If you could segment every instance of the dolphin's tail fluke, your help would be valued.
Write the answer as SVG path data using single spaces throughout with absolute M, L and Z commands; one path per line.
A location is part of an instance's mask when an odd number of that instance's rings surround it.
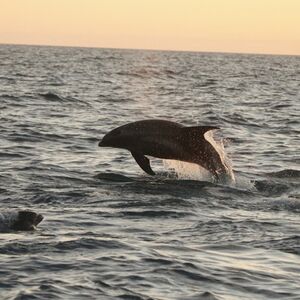
M 185 144 L 187 145 L 190 150 L 192 161 L 190 162 L 196 162 L 200 165 L 206 169 L 211 172 L 211 173 L 217 180 L 223 175 L 227 173 L 226 165 L 225 166 L 219 153 L 212 143 L 204 136 L 208 131 L 220 129 L 219 127 L 213 126 L 195 126 L 191 127 L 186 127 L 182 128 L 184 135 Z

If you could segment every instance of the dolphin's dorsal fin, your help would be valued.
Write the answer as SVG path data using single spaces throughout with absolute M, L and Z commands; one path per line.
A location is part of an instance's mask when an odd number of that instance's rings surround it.
M 150 163 L 149 159 L 142 154 L 142 153 L 131 151 L 131 153 L 134 158 L 138 164 L 147 174 L 151 175 L 155 175 L 155 174 L 150 165 Z
M 184 127 L 183 130 L 187 132 L 189 134 L 195 135 L 202 136 L 207 132 L 211 130 L 216 130 L 221 128 L 214 126 L 193 126 L 191 127 Z

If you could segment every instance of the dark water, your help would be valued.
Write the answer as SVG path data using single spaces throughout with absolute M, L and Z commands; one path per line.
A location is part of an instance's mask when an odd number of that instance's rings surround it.
M 3 210 L 33 209 L 46 217 L 35 232 L 10 232 L 0 234 L 0 299 L 249 299 L 300 299 L 300 159 L 299 154 L 300 114 L 300 57 L 193 53 L 15 46 L 0 47 L 0 201 Z M 233 185 L 224 185 L 211 182 L 177 179 L 169 175 L 159 162 L 154 161 L 154 167 L 161 175 L 153 178 L 143 173 L 128 152 L 122 150 L 97 148 L 97 142 L 107 131 L 129 122 L 148 118 L 162 118 L 188 125 L 202 124 L 219 126 L 232 162 L 237 183 Z

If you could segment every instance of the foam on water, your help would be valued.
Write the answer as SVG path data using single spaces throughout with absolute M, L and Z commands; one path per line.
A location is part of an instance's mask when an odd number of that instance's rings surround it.
M 166 159 L 162 161 L 165 167 L 165 168 L 170 170 L 175 173 L 177 178 L 183 180 L 192 180 L 207 181 L 211 181 L 212 177 L 209 171 L 206 170 L 199 165 L 192 163 L 185 162 L 176 160 L 166 160 Z

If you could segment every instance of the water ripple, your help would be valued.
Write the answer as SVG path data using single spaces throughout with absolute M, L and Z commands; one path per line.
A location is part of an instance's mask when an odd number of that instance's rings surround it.
M 192 299 L 298 299 L 300 295 L 299 284 L 299 229 L 300 197 L 298 148 L 299 144 L 299 57 L 126 50 L 0 45 L 0 138 L 0 199 L 3 209 L 34 209 L 46 217 L 35 232 L 7 232 L 0 235 L 1 274 L 0 298 L 7 299 Z M 96 145 L 106 132 L 125 123 L 148 118 L 163 118 L 190 126 L 212 124 L 221 128 L 219 138 L 224 140 L 226 150 L 233 163 L 236 182 L 212 182 L 211 178 L 181 177 L 158 160 L 150 161 L 159 175 L 151 177 L 144 174 L 127 151 L 120 149 L 102 149 Z

